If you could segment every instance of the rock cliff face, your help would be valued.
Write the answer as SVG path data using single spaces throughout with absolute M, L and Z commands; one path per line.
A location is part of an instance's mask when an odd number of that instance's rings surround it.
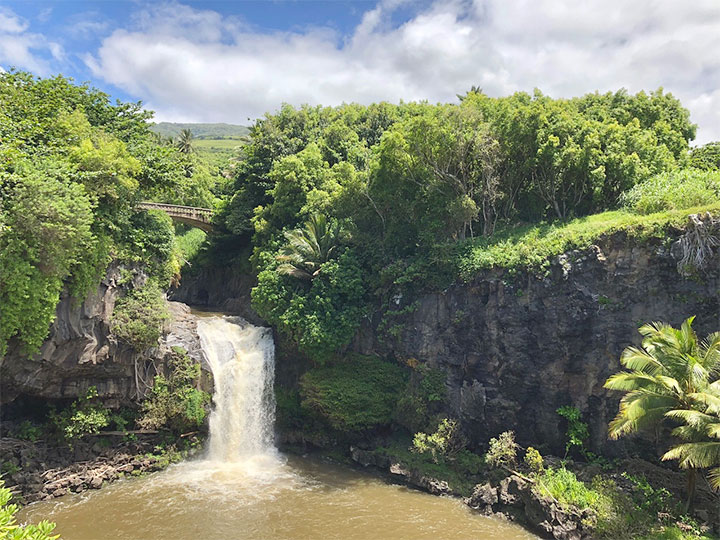
M 695 278 L 682 277 L 667 241 L 656 240 L 639 244 L 619 232 L 586 251 L 567 253 L 554 261 L 547 275 L 488 270 L 470 283 L 455 285 L 442 292 L 401 300 L 397 309 L 417 301 L 417 310 L 400 318 L 402 330 L 398 337 L 382 338 L 375 323 L 362 329 L 353 347 L 360 353 L 396 356 L 400 360 L 413 358 L 444 370 L 447 375 L 448 413 L 459 419 L 473 444 L 482 444 L 500 432 L 514 428 L 520 443 L 538 445 L 544 450 L 560 452 L 566 426 L 555 410 L 562 405 L 577 406 L 590 426 L 592 447 L 618 453 L 622 448 L 607 440 L 607 422 L 616 414 L 619 396 L 602 389 L 605 379 L 620 368 L 619 357 L 624 347 L 639 343 L 638 325 L 652 321 L 665 321 L 677 325 L 690 315 L 696 315 L 695 330 L 702 336 L 718 329 L 718 290 L 720 285 L 717 258 L 709 271 Z
M 197 361 L 203 361 L 199 341 L 195 332 L 195 319 L 189 315 L 189 307 L 171 302 L 172 321 L 167 327 L 168 332 L 159 347 L 141 354 L 117 341 L 110 332 L 110 321 L 116 300 L 128 289 L 143 284 L 147 276 L 137 271 L 130 282 L 121 284 L 121 269 L 112 264 L 97 289 L 80 304 L 65 296 L 57 306 L 55 319 L 47 339 L 38 353 L 33 355 L 24 354 L 18 343 L 11 343 L 8 353 L 0 361 L 0 403 L 6 404 L 21 396 L 51 400 L 75 399 L 93 385 L 104 402 L 109 407 L 129 404 L 148 388 L 141 382 L 153 377 L 170 346 L 183 346 Z
M 170 291 L 168 296 L 172 300 L 199 307 L 211 309 L 226 313 L 239 315 L 249 322 L 256 325 L 266 325 L 251 307 L 250 291 L 256 284 L 256 278 L 237 265 L 207 266 L 183 276 L 179 287 Z

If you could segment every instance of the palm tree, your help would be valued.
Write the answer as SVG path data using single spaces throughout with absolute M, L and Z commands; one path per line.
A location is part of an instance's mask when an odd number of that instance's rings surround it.
M 194 152 L 193 141 L 193 135 L 190 129 L 182 129 L 179 134 L 176 141 L 176 145 L 180 152 L 187 154 Z
M 620 402 L 619 412 L 609 427 L 609 436 L 614 439 L 650 427 L 655 427 L 666 419 L 681 418 L 677 411 L 702 411 L 703 407 L 698 400 L 698 395 L 704 393 L 716 375 L 720 366 L 720 333 L 712 334 L 701 343 L 692 328 L 694 317 L 689 317 L 678 330 L 664 323 L 653 323 L 642 326 L 639 331 L 644 337 L 641 348 L 631 347 L 624 349 L 620 361 L 627 370 L 613 375 L 605 382 L 605 388 L 626 392 Z M 702 431 L 686 424 L 677 428 L 673 433 L 692 443 L 701 441 L 705 436 Z M 690 508 L 693 502 L 696 480 L 696 468 L 691 461 L 683 461 L 688 471 L 688 495 L 686 509 Z
M 693 393 L 690 397 L 696 401 L 699 410 L 673 410 L 668 412 L 667 416 L 681 421 L 684 423 L 673 431 L 675 435 L 689 442 L 677 445 L 663 455 L 662 460 L 677 460 L 680 467 L 687 469 L 698 469 L 707 468 L 711 469 L 709 475 L 710 484 L 715 489 L 720 489 L 720 381 L 714 381 L 702 392 Z
M 277 259 L 280 263 L 276 270 L 281 273 L 305 280 L 311 280 L 319 274 L 321 265 L 331 259 L 335 253 L 339 243 L 341 234 L 339 222 L 329 222 L 324 215 L 312 215 L 303 228 L 284 233 L 287 243 Z

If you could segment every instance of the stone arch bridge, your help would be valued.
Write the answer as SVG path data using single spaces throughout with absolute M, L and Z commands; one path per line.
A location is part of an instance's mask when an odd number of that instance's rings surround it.
M 138 209 L 163 211 L 171 217 L 173 221 L 182 223 L 196 227 L 206 232 L 212 231 L 211 219 L 213 211 L 212 209 L 151 202 L 144 201 L 136 205 Z

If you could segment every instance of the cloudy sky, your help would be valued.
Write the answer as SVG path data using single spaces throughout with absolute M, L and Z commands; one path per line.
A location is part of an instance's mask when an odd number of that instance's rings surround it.
M 535 88 L 558 98 L 625 87 L 633 92 L 661 87 L 676 94 L 691 111 L 693 121 L 699 125 L 697 144 L 720 139 L 720 0 L 483 0 L 285 1 L 158 2 L 0 0 L 0 68 L 15 66 L 42 75 L 61 73 L 86 81 L 121 99 L 142 100 L 160 120 L 246 123 L 285 102 L 296 105 L 408 100 L 456 101 L 455 95 L 477 85 L 492 97 Z

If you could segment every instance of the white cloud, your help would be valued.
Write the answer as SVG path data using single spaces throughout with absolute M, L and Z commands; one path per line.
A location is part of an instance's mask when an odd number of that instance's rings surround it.
M 105 21 L 97 21 L 88 19 L 86 20 L 80 20 L 68 27 L 67 32 L 68 34 L 77 39 L 86 39 L 91 38 L 104 32 L 109 28 L 109 24 Z
M 243 123 L 287 102 L 336 105 L 344 101 L 410 100 L 453 101 L 456 95 L 477 84 L 492 96 L 538 87 L 553 96 L 570 96 L 625 87 L 634 92 L 661 86 L 677 95 L 691 111 L 693 120 L 700 125 L 698 143 L 720 137 L 720 1 L 700 0 L 690 3 L 669 0 L 589 0 L 582 2 L 547 0 L 448 0 L 438 0 L 399 26 L 391 24 L 393 12 L 404 0 L 390 0 L 368 10 L 350 36 L 340 36 L 327 28 L 310 28 L 301 32 L 260 33 L 239 20 L 177 4 L 163 4 L 138 11 L 132 26 L 114 31 L 86 61 L 95 75 L 146 101 L 162 120 L 225 121 Z
M 28 22 L 16 15 L 13 11 L 0 7 L 0 68 L 15 67 L 28 70 L 41 75 L 48 75 L 51 67 L 45 57 L 48 52 L 54 60 L 60 60 L 64 58 L 63 48 L 57 43 L 49 41 L 43 35 L 27 31 L 29 27 Z

